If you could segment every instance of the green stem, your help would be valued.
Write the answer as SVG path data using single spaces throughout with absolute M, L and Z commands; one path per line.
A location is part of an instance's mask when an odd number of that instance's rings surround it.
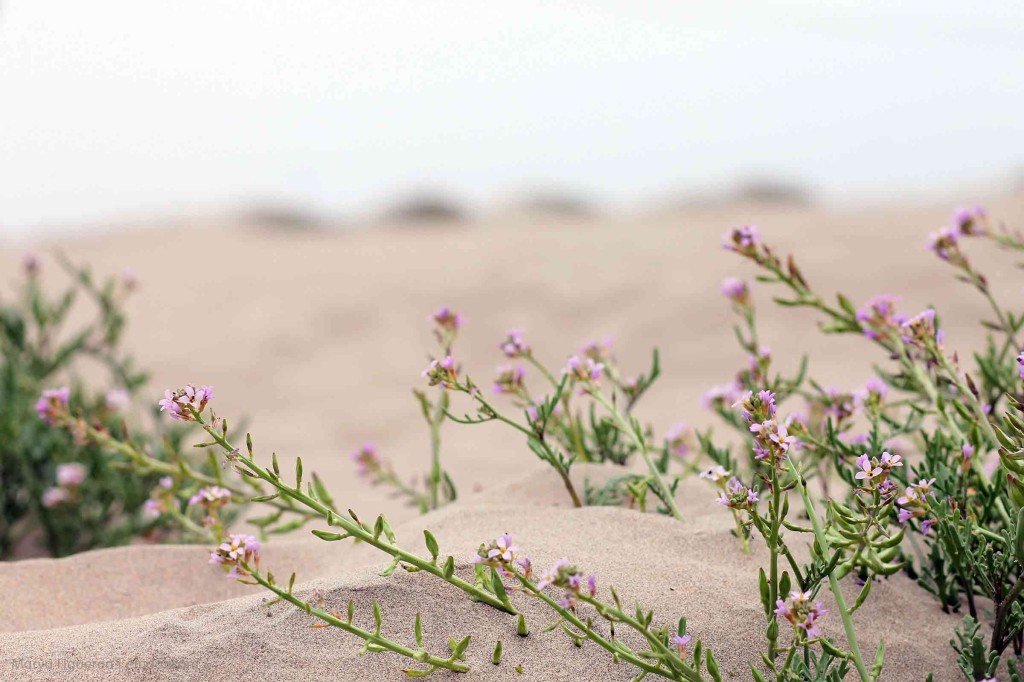
M 371 644 L 436 668 L 443 668 L 458 672 L 468 672 L 469 666 L 450 659 L 445 659 L 434 656 L 422 649 L 414 650 L 387 639 L 378 633 L 363 629 L 320 609 L 296 597 L 290 592 L 270 582 L 260 574 L 245 567 L 255 582 L 274 593 L 282 599 L 331 625 L 356 636 Z
M 518 613 L 514 608 L 491 593 L 454 575 L 446 576 L 444 570 L 434 563 L 402 549 L 382 539 L 353 519 L 337 513 L 329 507 L 299 490 L 286 484 L 275 474 L 257 464 L 250 458 L 234 447 L 204 421 L 199 413 L 193 410 L 194 418 L 202 427 L 231 457 L 240 462 L 254 475 L 270 484 L 283 494 L 310 509 L 328 521 L 329 525 L 342 528 L 349 534 L 405 563 L 442 579 L 465 592 L 472 597 L 497 609 L 513 615 Z
M 834 571 L 828 574 L 830 589 L 836 601 L 837 608 L 842 619 L 844 630 L 850 649 L 850 655 L 857 670 L 861 682 L 872 682 L 861 655 L 850 611 L 846 603 Z M 791 472 L 794 475 L 812 525 L 816 541 L 823 558 L 830 550 L 827 538 L 821 526 L 821 522 L 816 512 L 804 479 L 800 475 L 792 458 L 786 459 Z
M 527 591 L 544 602 L 562 618 L 584 633 L 586 637 L 620 659 L 624 660 L 641 669 L 646 674 L 653 674 L 668 679 L 686 682 L 702 682 L 701 675 L 684 663 L 676 663 L 675 667 L 679 667 L 684 677 L 680 678 L 673 670 L 650 664 L 625 646 L 608 640 L 598 633 L 572 611 L 563 607 L 541 590 L 514 567 L 506 567 L 520 582 Z M 581 595 L 580 599 L 612 614 L 644 635 L 653 646 L 654 636 L 646 628 L 616 609 Z
M 625 418 L 606 398 L 599 390 L 595 389 L 590 393 L 611 415 L 621 431 L 625 433 L 634 441 L 647 465 L 651 475 L 655 480 L 662 493 L 663 498 L 673 517 L 679 520 L 683 520 L 683 516 L 674 498 L 672 491 L 664 480 L 661 474 L 650 455 L 649 448 L 645 438 L 638 434 L 631 424 L 627 422 Z

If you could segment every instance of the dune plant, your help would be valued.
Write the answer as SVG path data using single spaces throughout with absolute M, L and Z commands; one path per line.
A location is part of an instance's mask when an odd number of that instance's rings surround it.
M 758 568 L 758 595 L 765 619 L 764 653 L 749 662 L 754 682 L 874 682 L 882 677 L 886 643 L 863 651 L 854 620 L 877 583 L 902 572 L 917 582 L 944 611 L 965 613 L 963 624 L 949 635 L 959 667 L 968 681 L 1020 680 L 1014 657 L 1021 654 L 1024 636 L 1024 353 L 1019 353 L 1024 314 L 1003 308 L 964 250 L 967 239 L 988 240 L 1006 249 L 1024 250 L 1024 236 L 993 226 L 981 209 L 957 211 L 951 225 L 930 236 L 929 247 L 991 307 L 987 341 L 966 370 L 958 353 L 947 349 L 938 314 L 931 307 L 915 315 L 899 313 L 897 296 L 878 295 L 858 309 L 841 293 L 832 304 L 813 289 L 792 256 L 783 258 L 762 241 L 756 226 L 743 226 L 727 233 L 723 245 L 759 268 L 758 281 L 785 291 L 775 299 L 781 306 L 811 308 L 824 316 L 824 332 L 859 335 L 880 349 L 879 364 L 860 388 L 832 388 L 815 381 L 804 357 L 791 377 L 773 371 L 774 357 L 759 334 L 753 291 L 748 283 L 730 277 L 721 289 L 737 314 L 736 338 L 749 359 L 730 383 L 710 389 L 703 401 L 730 429 L 733 442 L 723 446 L 715 432 L 674 427 L 659 440 L 633 411 L 660 371 L 657 351 L 647 375 L 625 379 L 607 342 L 588 344 L 557 373 L 538 361 L 521 332 L 511 331 L 498 347 L 515 365 L 500 367 L 489 397 L 458 363 L 453 346 L 464 320 L 448 308 L 432 316 L 440 350 L 423 374 L 437 395 L 417 394 L 431 431 L 431 466 L 422 486 L 409 485 L 368 446 L 353 455 L 366 477 L 396 490 L 425 512 L 456 498 L 454 485 L 440 463 L 440 429 L 445 420 L 474 426 L 496 421 L 518 432 L 531 452 L 554 468 L 574 505 L 618 504 L 655 512 L 682 519 L 675 497 L 680 478 L 699 471 L 735 523 L 734 533 L 746 553 L 755 540 L 766 545 L 766 563 Z M 530 635 L 519 600 L 534 599 L 552 617 L 545 630 L 561 629 L 577 646 L 587 641 L 634 669 L 637 680 L 650 676 L 685 682 L 722 679 L 714 654 L 687 631 L 687 620 L 659 621 L 641 604 L 627 611 L 614 588 L 602 593 L 597 581 L 565 558 L 539 573 L 507 534 L 481 545 L 469 563 L 444 554 L 430 530 L 423 531 L 424 554 L 401 543 L 384 515 L 368 522 L 337 504 L 319 479 L 307 480 L 300 458 L 286 478 L 275 453 L 267 466 L 257 460 L 250 435 L 237 447 L 225 421 L 212 412 L 212 388 L 188 386 L 166 393 L 159 407 L 177 421 L 205 432 L 198 446 L 217 453 L 239 477 L 152 456 L 142 444 L 76 416 L 61 393 L 42 395 L 40 414 L 88 444 L 116 453 L 146 474 L 173 476 L 174 487 L 195 489 L 201 503 L 248 502 L 268 507 L 270 514 L 256 522 L 264 536 L 312 524 L 320 540 L 363 542 L 387 555 L 385 577 L 399 569 L 437 579 L 515 623 L 517 635 Z M 381 606 L 373 603 L 373 629 L 356 625 L 354 602 L 343 616 L 316 590 L 311 599 L 296 595 L 294 573 L 285 588 L 259 566 L 260 538 L 230 531 L 215 519 L 203 528 L 222 537 L 209 559 L 237 580 L 262 587 L 320 620 L 320 627 L 336 627 L 362 639 L 364 652 L 391 652 L 417 662 L 405 672 L 418 677 L 440 670 L 464 672 L 470 637 L 453 638 L 445 655 L 425 650 L 420 616 L 413 622 L 414 646 L 381 635 Z M 570 474 L 575 462 L 628 463 L 642 460 L 644 473 L 625 471 L 605 486 L 577 488 Z M 842 643 L 824 634 L 827 620 L 844 631 Z M 852 602 L 842 592 L 844 580 L 860 587 Z M 501 666 L 502 644 L 498 642 L 488 660 Z
M 122 431 L 125 414 L 147 379 L 121 347 L 125 325 L 124 302 L 137 286 L 137 277 L 130 271 L 103 280 L 58 254 L 55 260 L 64 274 L 50 272 L 42 257 L 29 253 L 23 260 L 20 278 L 0 300 L 0 560 L 41 548 L 54 557 L 88 549 L 127 543 L 134 537 L 159 535 L 164 531 L 159 519 L 144 512 L 150 490 L 160 485 L 158 475 L 120 468 L 105 456 L 100 448 L 84 441 L 81 431 L 52 429 L 58 414 L 72 410 L 88 418 L 89 425 L 106 432 Z M 103 371 L 105 390 L 83 377 Z M 170 433 L 166 447 L 175 448 L 175 437 Z M 61 289 L 61 279 L 69 282 Z

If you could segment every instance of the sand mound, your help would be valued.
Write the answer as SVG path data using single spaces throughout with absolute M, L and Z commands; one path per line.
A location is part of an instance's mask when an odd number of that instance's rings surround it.
M 337 630 L 308 628 L 315 620 L 286 604 L 264 607 L 262 591 L 231 583 L 205 564 L 200 547 L 132 547 L 85 554 L 65 560 L 36 560 L 0 566 L 0 590 L 16 595 L 4 627 L 18 631 L 0 635 L 2 679 L 47 680 L 54 679 L 107 680 L 118 676 L 158 680 L 306 680 L 312 678 L 356 680 L 399 680 L 406 661 L 394 655 L 358 656 L 359 641 Z M 745 680 L 762 644 L 764 622 L 756 596 L 756 573 L 767 557 L 759 547 L 747 558 L 729 533 L 730 516 L 708 503 L 711 492 L 695 480 L 681 492 L 688 523 L 617 508 L 570 509 L 551 505 L 552 476 L 542 472 L 489 492 L 489 504 L 474 498 L 396 527 L 400 540 L 418 546 L 421 528 L 431 527 L 443 547 L 461 559 L 460 571 L 467 573 L 474 546 L 507 530 L 540 566 L 566 555 L 599 577 L 599 586 L 615 585 L 623 598 L 655 608 L 661 624 L 686 615 L 692 632 L 713 647 L 725 673 Z M 279 574 L 298 569 L 303 595 L 316 586 L 328 591 L 328 602 L 341 610 L 350 598 L 358 604 L 357 621 L 368 624 L 372 599 L 382 602 L 387 633 L 409 643 L 414 613 L 422 611 L 428 648 L 444 653 L 449 636 L 474 635 L 467 657 L 474 670 L 464 678 L 534 680 L 629 680 L 630 667 L 615 664 L 594 644 L 577 648 L 561 632 L 541 633 L 551 615 L 526 598 L 517 597 L 533 633 L 525 639 L 514 635 L 515 619 L 475 603 L 433 577 L 400 572 L 387 579 L 376 575 L 383 562 L 367 548 L 297 539 L 270 542 L 264 564 Z M 908 579 L 898 576 L 876 586 L 867 605 L 856 616 L 859 631 L 872 651 L 878 634 L 885 638 L 890 663 L 884 680 L 921 680 L 928 671 L 941 680 L 954 680 L 958 674 L 946 638 L 958 619 L 941 613 L 930 598 Z M 506 653 L 500 666 L 488 662 L 495 642 L 501 639 Z M 834 637 L 842 633 L 838 618 L 829 617 L 825 631 Z M 46 587 L 29 578 L 33 574 L 55 576 Z

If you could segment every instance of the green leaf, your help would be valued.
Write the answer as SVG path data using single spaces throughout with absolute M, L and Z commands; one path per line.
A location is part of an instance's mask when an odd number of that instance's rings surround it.
M 422 648 L 422 633 L 421 614 L 417 612 L 414 623 L 414 633 L 415 639 L 417 646 Z
M 436 564 L 439 552 L 438 542 L 432 533 L 428 530 L 423 530 L 426 545 L 431 556 L 432 563 Z

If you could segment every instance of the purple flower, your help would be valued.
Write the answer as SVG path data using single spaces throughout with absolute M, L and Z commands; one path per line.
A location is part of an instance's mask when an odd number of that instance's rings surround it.
M 713 483 L 717 483 L 720 481 L 725 479 L 730 476 L 730 472 L 720 465 L 717 465 L 705 471 L 700 474 L 699 477 L 710 481 Z
M 42 266 L 42 259 L 38 254 L 31 252 L 26 252 L 22 258 L 22 267 L 27 277 L 33 278 L 37 276 L 41 270 Z
M 373 443 L 367 442 L 358 450 L 352 452 L 349 456 L 352 461 L 357 465 L 357 475 L 364 478 L 377 474 L 383 467 L 383 463 L 377 452 Z
M 604 364 L 600 362 L 596 362 L 592 357 L 586 356 L 583 358 L 575 354 L 568 359 L 566 368 L 563 370 L 563 374 L 567 374 L 573 379 L 582 383 L 589 384 L 598 385 L 604 369 Z
M 1019 367 L 1019 377 L 1024 381 L 1024 352 L 1021 352 L 1021 354 L 1017 356 L 1017 360 Z
M 672 425 L 665 435 L 666 445 L 669 451 L 675 456 L 681 459 L 685 457 L 690 451 L 690 430 L 685 422 L 679 421 Z
M 158 401 L 161 411 L 167 412 L 173 419 L 181 421 L 195 421 L 194 413 L 202 413 L 208 402 L 213 399 L 214 391 L 213 386 L 204 385 L 197 389 L 194 385 L 188 384 L 182 388 L 173 391 L 169 389 L 165 391 L 164 398 Z
M 530 352 L 529 347 L 524 340 L 520 330 L 513 329 L 508 331 L 505 340 L 499 344 L 499 348 L 507 357 L 511 359 L 528 356 Z
M 455 362 L 451 355 L 447 355 L 441 360 L 433 360 L 428 368 L 422 373 L 424 377 L 428 378 L 428 382 L 430 386 L 440 385 L 442 389 L 451 389 L 457 387 L 457 373 L 455 367 Z
M 750 298 L 749 286 L 743 281 L 737 278 L 731 277 L 724 279 L 721 286 L 722 294 L 736 305 L 743 306 L 748 305 Z
M 924 535 L 929 535 L 932 527 L 936 523 L 936 519 L 929 519 L 922 520 L 920 532 Z
M 227 505 L 231 500 L 231 494 L 229 490 L 218 486 L 210 486 L 199 489 L 190 499 L 188 505 L 199 505 L 211 512 Z
M 730 231 L 725 233 L 722 238 L 722 245 L 725 249 L 744 255 L 751 256 L 756 253 L 756 246 L 761 240 L 759 231 L 756 225 L 751 224 L 735 228 Z
M 157 518 L 163 514 L 166 510 L 162 502 L 156 499 L 150 498 L 145 501 L 143 508 L 144 514 L 153 518 Z
M 592 574 L 587 577 L 587 585 L 588 593 L 590 597 L 595 597 L 597 592 L 596 581 L 596 576 Z
M 596 363 L 600 363 L 612 359 L 613 345 L 613 339 L 610 335 L 601 340 L 592 340 L 588 342 L 579 350 L 578 354 L 584 357 L 592 360 Z
M 493 391 L 498 394 L 512 394 L 517 395 L 525 393 L 524 381 L 525 377 L 525 369 L 520 366 L 503 365 L 497 368 L 498 375 L 493 385 Z
M 856 316 L 857 320 L 862 323 L 865 336 L 872 339 L 877 340 L 889 337 L 898 325 L 902 323 L 905 319 L 895 313 L 895 303 L 901 300 L 897 296 L 885 294 L 875 296 L 868 300 L 864 307 L 858 310 Z
M 40 499 L 42 506 L 48 509 L 52 509 L 69 501 L 71 496 L 67 489 L 60 487 L 50 487 L 45 490 Z
M 669 641 L 677 650 L 680 658 L 685 659 L 687 655 L 686 649 L 692 640 L 692 636 L 688 634 L 684 635 L 677 635 L 672 636 Z
M 440 308 L 431 318 L 437 324 L 440 329 L 453 333 L 458 331 L 463 325 L 464 321 L 463 316 L 446 306 Z
M 882 380 L 877 377 L 873 377 L 866 382 L 865 386 L 854 393 L 854 399 L 856 406 L 860 409 L 867 412 L 876 412 L 881 409 L 887 395 L 888 389 L 887 385 Z
M 783 617 L 793 625 L 795 631 L 803 630 L 808 639 L 814 639 L 821 636 L 821 631 L 817 624 L 818 620 L 828 613 L 822 602 L 810 603 L 811 593 L 795 590 L 790 593 L 788 600 L 778 599 L 776 603 L 777 607 L 773 612 L 777 615 Z
M 953 216 L 953 226 L 962 236 L 973 236 L 986 234 L 988 219 L 986 210 L 981 206 L 975 206 L 972 208 L 965 208 L 961 207 L 956 209 Z
M 83 464 L 77 463 L 60 464 L 56 468 L 56 481 L 59 486 L 70 488 L 77 487 L 83 483 L 87 474 L 87 469 Z
M 855 474 L 855 478 L 859 480 L 869 480 L 882 473 L 882 469 L 876 463 L 872 461 L 866 453 L 857 458 L 856 462 L 860 470 Z
M 122 388 L 114 388 L 107 391 L 105 395 L 105 404 L 110 410 L 118 411 L 127 407 L 130 401 L 130 395 L 128 391 Z
M 35 406 L 35 410 L 40 419 L 45 423 L 52 426 L 56 423 L 57 419 L 67 411 L 70 394 L 70 390 L 67 386 L 54 389 L 49 389 L 43 390 Z
M 241 534 L 232 534 L 211 553 L 209 563 L 231 568 L 226 577 L 237 579 L 247 577 L 248 573 L 241 565 L 242 563 L 249 564 L 258 569 L 260 556 L 260 544 L 254 536 Z
M 515 554 L 518 550 L 518 547 L 514 546 L 511 536 L 506 533 L 499 536 L 495 543 L 495 547 L 489 550 L 488 554 L 488 558 L 493 559 L 497 558 L 506 563 L 513 561 Z
M 137 273 L 133 268 L 125 267 L 121 273 L 121 283 L 125 290 L 130 293 L 137 289 L 140 281 Z
M 725 407 L 734 403 L 740 395 L 740 389 L 735 383 L 729 384 L 713 386 L 704 393 L 701 399 L 701 404 L 703 408 L 707 410 L 720 409 L 725 409 Z
M 954 228 L 944 227 L 937 231 L 930 233 L 928 239 L 928 248 L 936 253 L 940 259 L 959 265 L 963 263 L 963 257 L 960 253 L 958 246 L 958 240 L 959 234 L 958 230 Z

